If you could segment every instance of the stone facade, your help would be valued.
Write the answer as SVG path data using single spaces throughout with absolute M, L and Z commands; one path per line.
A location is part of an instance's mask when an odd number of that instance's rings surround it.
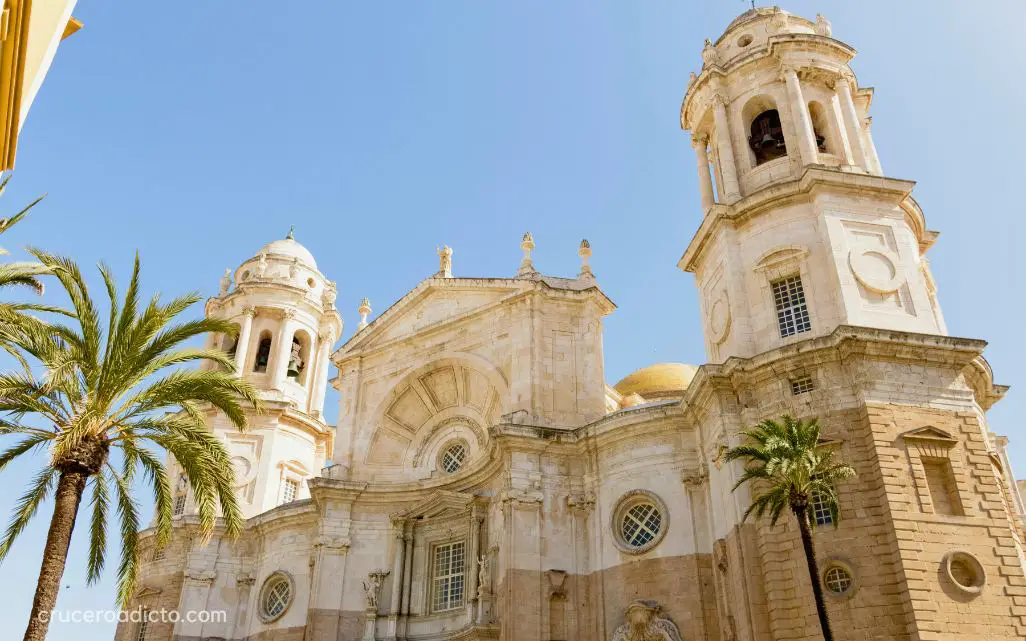
M 226 279 L 207 313 L 240 322 L 239 343 L 213 336 L 210 343 L 234 350 L 241 372 L 262 390 L 269 408 L 246 434 L 235 433 L 214 415 L 210 422 L 235 455 L 248 528 L 240 541 L 201 541 L 186 484 L 171 546 L 160 553 L 145 531 L 138 608 L 226 611 L 227 621 L 148 626 L 143 640 L 331 641 L 501 639 L 510 641 L 641 640 L 774 641 L 821 638 L 796 524 L 742 521 L 750 489 L 731 490 L 741 470 L 722 456 L 747 425 L 785 413 L 820 419 L 827 438 L 859 474 L 839 489 L 841 522 L 816 529 L 817 550 L 837 639 L 1018 639 L 1026 636 L 1023 502 L 1005 453 L 1006 440 L 989 432 L 984 412 L 1003 395 L 982 355 L 983 341 L 948 336 L 924 254 L 936 238 L 911 195 L 912 183 L 884 177 L 868 127 L 869 90 L 859 88 L 848 65 L 855 51 L 833 38 L 827 20 L 809 21 L 772 8 L 746 11 L 703 51 L 704 68 L 689 83 L 680 121 L 695 141 L 704 219 L 678 265 L 697 277 L 709 362 L 698 368 L 677 364 L 647 366 L 610 387 L 603 373 L 602 319 L 615 310 L 588 267 L 591 246 L 581 243 L 582 272 L 574 279 L 541 275 L 531 261 L 534 238 L 523 238 L 524 260 L 511 278 L 455 278 L 451 248 L 439 249 L 439 270 L 369 323 L 370 302 L 360 302 L 360 327 L 331 357 L 341 398 L 338 426 L 324 425 L 322 411 L 330 351 L 341 331 L 333 285 L 318 272 L 312 256 L 291 238 L 270 244 Z M 127 623 L 117 630 L 118 641 L 140 641 L 140 627 Z

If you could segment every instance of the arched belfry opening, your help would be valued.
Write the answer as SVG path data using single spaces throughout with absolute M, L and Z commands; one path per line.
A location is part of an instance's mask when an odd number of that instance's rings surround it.
M 306 332 L 298 331 L 292 337 L 286 372 L 287 377 L 301 385 L 305 384 L 306 380 L 311 351 L 311 338 Z
M 749 145 L 755 156 L 755 164 L 759 165 L 787 155 L 787 150 L 779 112 L 774 108 L 759 113 L 751 122 L 750 129 Z
M 834 149 L 833 141 L 828 139 L 829 132 L 827 117 L 824 107 L 818 102 L 813 101 L 808 103 L 808 107 L 815 140 L 818 151 L 822 153 L 836 153 Z
M 266 373 L 268 368 L 272 345 L 272 341 L 271 332 L 264 330 L 260 335 L 257 350 L 255 355 L 253 371 L 257 373 Z

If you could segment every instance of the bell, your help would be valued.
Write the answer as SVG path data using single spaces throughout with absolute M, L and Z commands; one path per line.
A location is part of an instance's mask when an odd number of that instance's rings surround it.
M 777 140 L 767 131 L 762 138 L 759 144 L 761 148 L 768 148 L 777 146 L 778 144 Z

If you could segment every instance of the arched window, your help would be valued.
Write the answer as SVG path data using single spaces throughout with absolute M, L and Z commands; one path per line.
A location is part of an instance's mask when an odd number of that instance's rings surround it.
M 270 331 L 265 331 L 260 334 L 259 341 L 254 363 L 254 372 L 263 373 L 267 371 L 269 361 L 271 352 L 272 342 Z
M 287 370 L 287 376 L 301 385 L 305 384 L 310 356 L 310 339 L 309 335 L 302 331 L 298 331 L 292 338 L 291 346 Z
M 750 147 L 754 153 L 757 165 L 788 155 L 779 114 L 776 109 L 769 109 L 756 116 L 751 124 L 749 142 Z
M 821 104 L 813 101 L 808 104 L 808 108 L 812 124 L 817 147 L 819 152 L 828 153 L 834 153 L 832 141 L 829 140 L 828 136 L 829 130 L 825 110 Z

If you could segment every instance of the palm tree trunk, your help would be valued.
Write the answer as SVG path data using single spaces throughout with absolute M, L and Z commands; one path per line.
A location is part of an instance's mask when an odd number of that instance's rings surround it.
M 44 641 L 48 630 L 50 614 L 55 607 L 60 586 L 65 567 L 73 530 L 88 475 L 85 471 L 74 470 L 61 472 L 56 490 L 54 510 L 45 547 L 30 618 L 24 637 L 24 641 Z
M 802 543 L 810 576 L 817 611 L 823 635 L 825 641 L 833 641 L 833 638 L 819 575 L 818 564 L 816 558 L 812 533 L 806 515 L 805 509 L 795 509 L 794 513 L 798 520 Z

